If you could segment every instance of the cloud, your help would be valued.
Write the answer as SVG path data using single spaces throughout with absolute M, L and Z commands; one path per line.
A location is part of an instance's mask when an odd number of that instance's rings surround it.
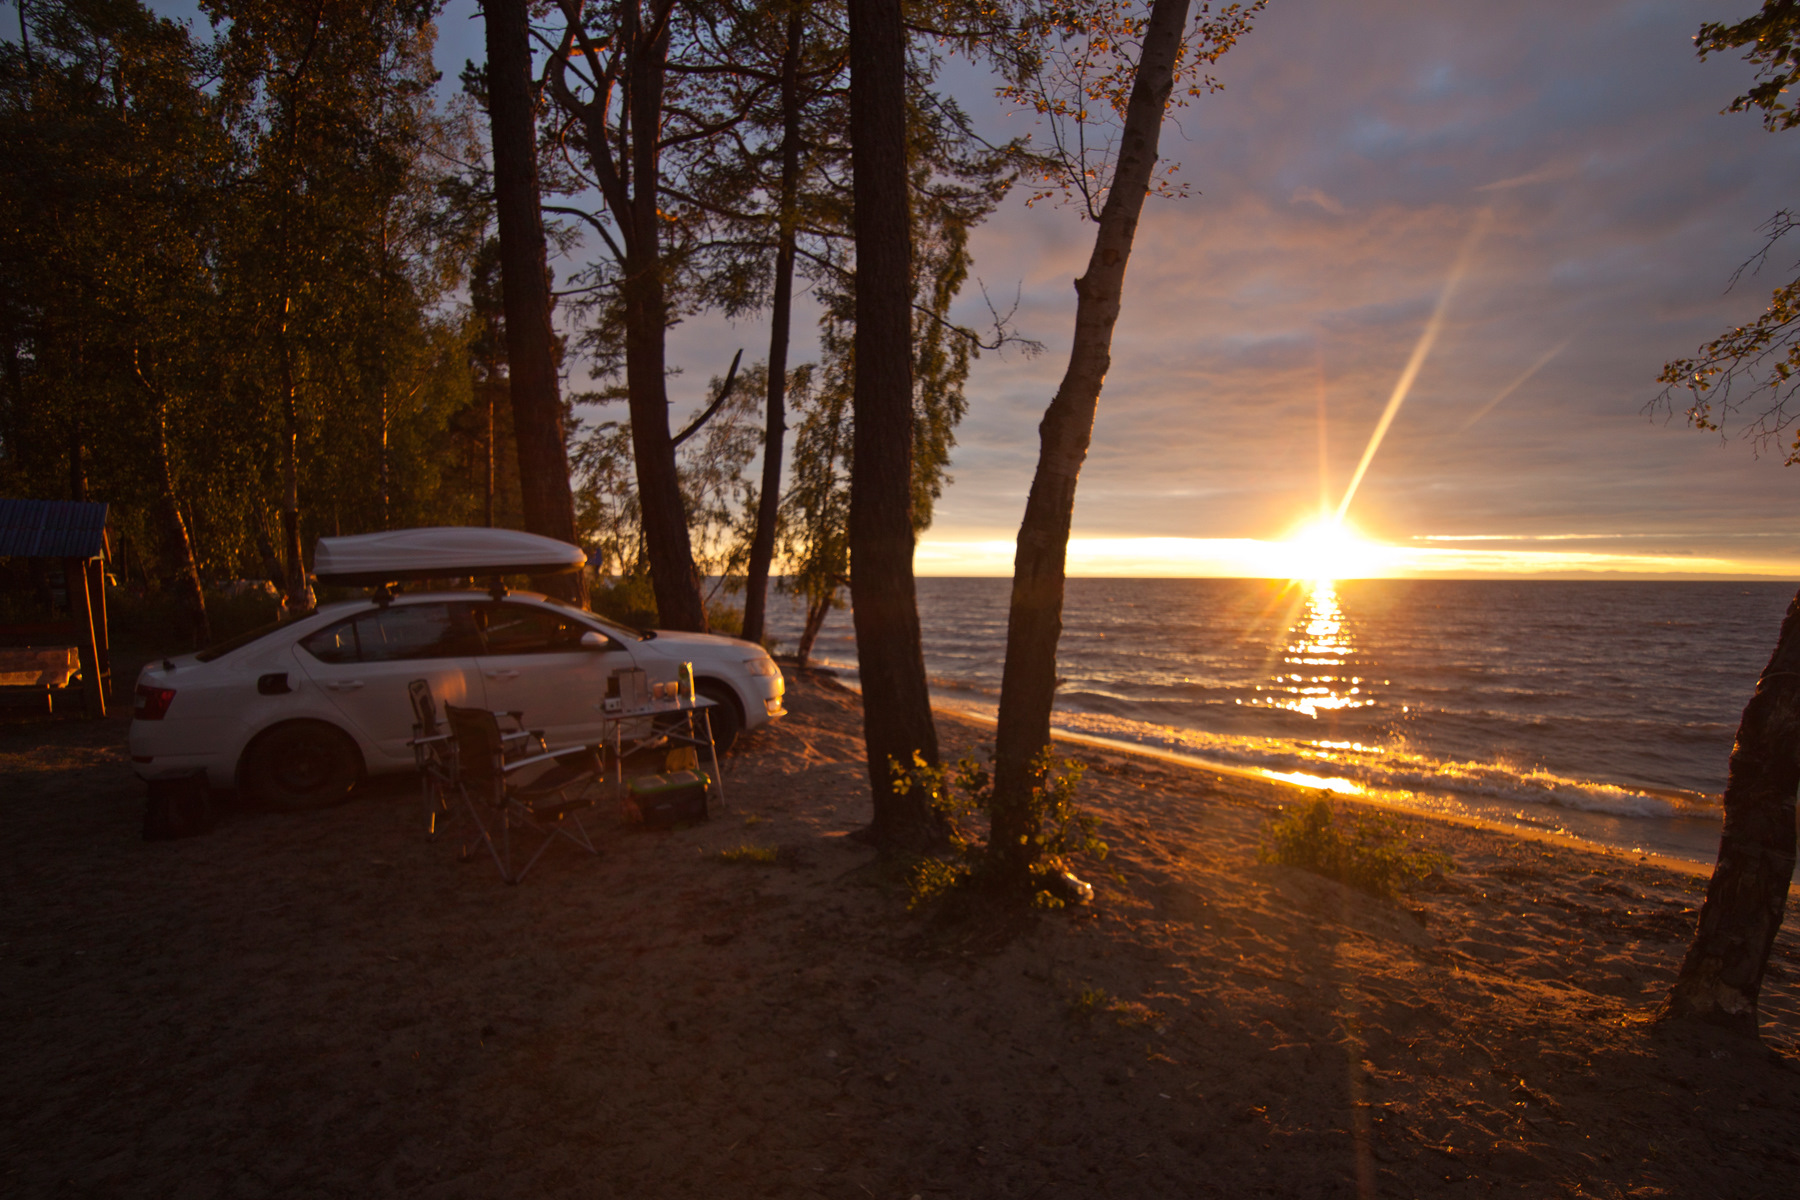
M 1198 191 L 1185 201 L 1151 200 L 1140 226 L 1075 517 L 1079 536 L 1277 537 L 1326 490 L 1340 496 L 1437 301 L 1446 268 L 1479 208 L 1493 206 L 1494 221 L 1358 494 L 1353 515 L 1371 535 L 1398 539 L 1436 530 L 1543 535 L 1680 529 L 1660 554 L 1711 550 L 1726 531 L 1792 530 L 1795 476 L 1745 450 L 1647 417 L 1660 364 L 1761 309 L 1755 288 L 1723 294 L 1731 268 L 1759 246 L 1755 228 L 1787 199 L 1786 150 L 1754 121 L 1716 115 L 1741 84 L 1739 64 L 1694 59 L 1690 13 L 1679 7 L 1600 2 L 1571 11 L 1545 0 L 1497 9 L 1384 0 L 1351 6 L 1297 0 L 1270 11 L 1217 69 L 1227 90 L 1197 104 L 1164 141 Z M 971 406 L 933 536 L 1015 528 L 1036 459 L 1036 425 L 1065 368 L 1074 294 L 1094 229 L 1063 211 L 1022 212 L 1011 203 L 973 238 L 978 271 L 999 292 L 1023 280 L 1020 325 L 1050 348 L 1039 360 L 981 358 L 970 380 Z
M 1289 201 L 1294 204 L 1307 203 L 1314 204 L 1328 213 L 1339 216 L 1344 215 L 1347 210 L 1340 202 L 1316 188 L 1303 186 L 1295 189 Z

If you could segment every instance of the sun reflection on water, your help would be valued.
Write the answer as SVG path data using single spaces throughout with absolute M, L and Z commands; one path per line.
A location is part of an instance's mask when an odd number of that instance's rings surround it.
M 1257 687 L 1260 694 L 1252 703 L 1294 711 L 1316 718 L 1322 713 L 1366 707 L 1373 705 L 1362 678 L 1351 673 L 1354 646 L 1332 581 L 1322 580 L 1312 583 L 1300 616 L 1290 631 L 1279 670 L 1268 685 Z

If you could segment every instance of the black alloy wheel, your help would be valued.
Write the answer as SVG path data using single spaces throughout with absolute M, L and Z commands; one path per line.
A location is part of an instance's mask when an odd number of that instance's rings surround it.
M 715 751 L 722 756 L 730 750 L 743 729 L 744 719 L 734 692 L 728 685 L 709 679 L 703 679 L 696 682 L 696 690 L 699 696 L 716 702 L 715 706 L 704 710 L 710 722 Z
M 295 721 L 280 725 L 260 736 L 245 754 L 241 777 L 251 801 L 276 811 L 296 811 L 326 807 L 343 801 L 360 775 L 361 759 L 356 745 L 337 728 L 320 721 Z

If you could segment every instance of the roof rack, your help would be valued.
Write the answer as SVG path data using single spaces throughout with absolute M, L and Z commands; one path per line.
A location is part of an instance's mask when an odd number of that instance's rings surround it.
M 469 527 L 428 527 L 340 537 L 321 537 L 314 546 L 314 577 L 322 584 L 375 587 L 377 604 L 390 601 L 392 584 L 433 579 L 488 578 L 497 599 L 506 593 L 501 576 L 563 574 L 583 569 L 588 555 L 578 546 L 522 531 Z

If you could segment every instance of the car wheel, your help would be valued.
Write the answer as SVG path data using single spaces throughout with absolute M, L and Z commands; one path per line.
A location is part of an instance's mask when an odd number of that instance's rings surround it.
M 361 755 L 353 742 L 335 727 L 319 721 L 297 721 L 275 727 L 258 738 L 244 755 L 241 777 L 251 801 L 277 811 L 294 811 L 326 807 L 343 801 L 360 775 Z
M 713 680 L 699 680 L 696 685 L 696 691 L 702 697 L 715 701 L 715 706 L 706 710 L 710 722 L 715 748 L 718 754 L 724 755 L 731 749 L 743 728 L 744 721 L 737 698 L 729 686 Z

